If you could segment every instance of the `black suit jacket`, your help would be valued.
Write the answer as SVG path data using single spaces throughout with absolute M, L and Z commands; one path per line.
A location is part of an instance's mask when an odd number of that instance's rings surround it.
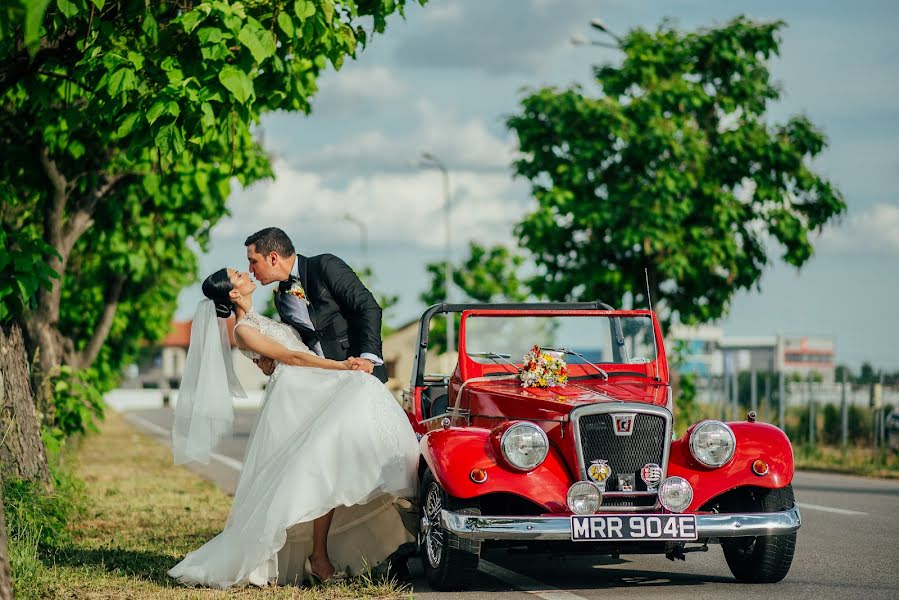
M 285 299 L 279 291 L 276 306 L 283 321 L 292 325 L 311 349 L 319 341 L 326 357 L 335 360 L 344 360 L 349 356 L 359 356 L 363 353 L 370 353 L 382 358 L 381 324 L 382 311 L 373 295 L 359 279 L 355 272 L 341 259 L 331 254 L 308 257 L 297 254 L 298 268 L 303 288 L 310 303 L 308 307 L 311 320 L 315 327 L 314 331 L 291 318 L 288 312 L 283 309 Z M 374 374 L 383 382 L 387 381 L 386 369 L 381 365 L 375 367 Z

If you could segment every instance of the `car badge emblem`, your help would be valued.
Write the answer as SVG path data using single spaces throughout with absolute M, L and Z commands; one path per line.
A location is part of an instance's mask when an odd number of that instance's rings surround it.
M 646 485 L 648 491 L 655 491 L 662 477 L 662 471 L 659 465 L 652 463 L 648 463 L 641 469 L 640 474 L 641 478 Z
M 588 475 L 590 479 L 597 483 L 604 489 L 607 480 L 612 472 L 611 468 L 606 460 L 599 459 L 597 460 L 593 460 L 587 470 Z
M 623 492 L 632 492 L 634 487 L 635 478 L 635 474 L 618 474 L 618 491 Z
M 614 429 L 615 436 L 631 436 L 633 432 L 633 427 L 635 418 L 634 414 L 623 413 L 621 414 L 612 414 Z

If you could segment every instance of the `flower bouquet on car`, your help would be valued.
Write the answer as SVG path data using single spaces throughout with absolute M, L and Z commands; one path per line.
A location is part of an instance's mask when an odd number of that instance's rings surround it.
M 539 346 L 535 345 L 523 357 L 523 367 L 519 374 L 522 387 L 553 387 L 564 385 L 568 378 L 567 364 L 561 357 L 551 353 L 542 351 Z

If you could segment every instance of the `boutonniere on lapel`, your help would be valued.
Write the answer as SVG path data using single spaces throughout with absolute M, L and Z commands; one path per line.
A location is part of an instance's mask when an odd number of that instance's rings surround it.
M 299 300 L 307 305 L 311 304 L 310 303 L 306 296 L 306 292 L 299 281 L 296 281 L 290 288 L 285 291 L 285 293 L 290 294 L 296 296 Z

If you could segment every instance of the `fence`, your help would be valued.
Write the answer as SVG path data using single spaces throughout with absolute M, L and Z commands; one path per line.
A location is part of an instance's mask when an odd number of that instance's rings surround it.
M 177 390 L 143 389 L 128 389 L 120 388 L 108 392 L 104 397 L 105 403 L 118 412 L 159 409 L 167 405 L 174 407 L 177 403 Z M 233 398 L 233 406 L 238 409 L 251 409 L 260 407 L 264 391 L 260 390 L 246 390 L 247 398 Z
M 808 444 L 850 445 L 867 444 L 883 448 L 890 437 L 891 424 L 899 422 L 887 418 L 892 408 L 899 408 L 899 388 L 879 385 L 858 385 L 797 380 L 778 372 L 742 372 L 733 375 L 704 378 L 697 377 L 697 401 L 703 408 L 703 412 L 726 420 L 743 419 L 749 410 L 755 411 L 759 419 L 777 425 L 786 431 L 793 441 Z M 899 428 L 892 434 L 899 441 Z

